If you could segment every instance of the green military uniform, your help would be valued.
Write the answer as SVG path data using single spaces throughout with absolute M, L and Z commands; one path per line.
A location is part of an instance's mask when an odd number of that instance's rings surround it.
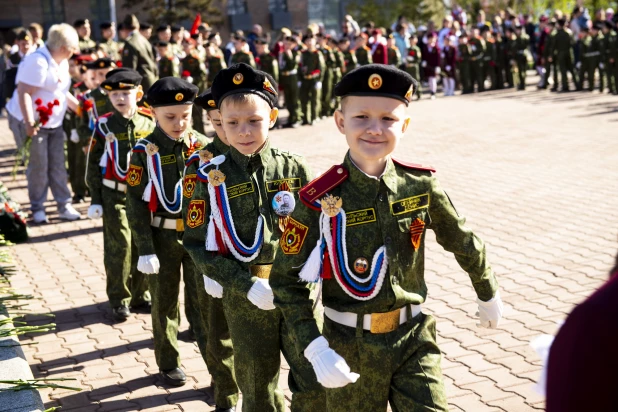
M 476 83 L 478 92 L 484 92 L 484 57 L 486 50 L 486 43 L 484 39 L 478 37 L 474 37 L 469 40 L 470 57 L 471 87 L 474 92 L 474 84 Z
M 422 55 L 421 50 L 417 45 L 411 45 L 408 50 L 408 52 L 403 62 L 405 70 L 408 73 L 416 80 L 420 82 L 420 63 L 422 59 Z M 421 87 L 417 87 L 416 92 L 418 98 L 421 99 Z
M 281 60 L 282 62 L 280 74 L 280 86 L 283 88 L 285 104 L 288 111 L 289 112 L 288 125 L 291 126 L 299 123 L 301 116 L 299 102 L 299 82 L 298 71 L 300 59 L 299 53 L 296 51 L 282 51 Z
M 289 387 L 292 392 L 292 411 L 325 411 L 323 390 L 317 382 L 310 364 L 295 349 L 292 337 L 287 331 L 281 312 L 277 310 L 261 310 L 248 300 L 247 295 L 258 276 L 267 276 L 261 269 L 267 270 L 274 260 L 280 236 L 279 219 L 271 207 L 272 200 L 284 182 L 289 184 L 289 190 L 294 192 L 311 179 L 309 168 L 301 157 L 272 148 L 268 141 L 260 152 L 247 157 L 232 147 L 218 170 L 224 173 L 230 211 L 238 238 L 246 244 L 250 244 L 256 233 L 258 218 L 262 217 L 264 224 L 262 247 L 257 256 L 247 264 L 232 257 L 204 252 L 210 206 L 207 182 L 198 182 L 190 202 L 185 223 L 184 245 L 196 263 L 198 270 L 223 286 L 223 305 L 233 341 L 236 375 L 243 398 L 243 411 L 285 411 L 283 392 L 277 387 L 280 367 L 280 350 L 290 364 Z M 311 291 L 304 285 L 303 290 Z
M 344 60 L 343 72 L 344 74 L 354 69 L 358 66 L 358 62 L 356 57 L 356 53 L 352 50 L 349 49 L 343 52 Z
M 543 53 L 545 76 L 544 81 L 543 88 L 547 88 L 549 81 L 550 75 L 552 75 L 554 84 L 553 85 L 552 90 L 556 90 L 558 83 L 558 72 L 556 64 L 556 60 L 554 56 L 555 38 L 557 30 L 553 28 L 546 38 Z
M 617 94 L 618 92 L 618 35 L 611 28 L 604 36 L 604 52 L 605 70 L 607 78 L 608 86 L 610 93 Z
M 328 46 L 323 46 L 318 49 L 322 54 L 325 64 L 324 72 L 322 78 L 321 102 L 320 105 L 321 107 L 319 112 L 322 117 L 326 117 L 331 116 L 334 111 L 333 102 L 334 73 L 334 69 L 336 65 L 336 60 L 331 48 Z
M 99 42 L 99 46 L 104 53 L 113 60 L 116 61 L 120 60 L 120 44 L 112 39 L 108 39 L 107 41 L 103 42 Z
M 106 273 L 106 290 L 110 305 L 114 308 L 121 306 L 139 306 L 150 300 L 146 276 L 137 270 L 138 255 L 135 245 L 132 241 L 126 209 L 126 175 L 121 174 L 128 169 L 127 155 L 138 140 L 150 134 L 155 126 L 150 113 L 145 109 L 139 108 L 131 119 L 126 119 L 116 111 L 101 116 L 97 122 L 89 148 L 86 179 L 91 196 L 91 205 L 101 205 L 103 209 L 104 264 Z M 113 160 L 106 148 L 106 132 L 112 132 L 117 142 L 117 152 Z M 100 166 L 101 159 L 107 151 L 105 168 Z
M 514 35 L 510 43 L 512 60 L 514 60 L 514 64 L 513 68 L 517 71 L 513 73 L 513 77 L 517 76 L 518 89 L 525 90 L 526 83 L 527 61 L 527 49 L 530 43 L 529 36 L 522 31 L 520 36 Z
M 398 48 L 394 46 L 390 47 L 387 52 L 388 58 L 388 64 L 393 66 L 398 67 L 400 66 L 402 62 L 401 58 L 401 54 Z
M 318 50 L 312 51 L 306 50 L 301 53 L 300 67 L 301 71 L 300 103 L 304 118 L 304 123 L 308 124 L 312 124 L 315 120 L 319 118 L 321 111 L 321 88 L 319 85 L 323 79 L 326 64 L 322 53 Z
M 474 93 L 474 89 L 472 80 L 471 75 L 472 55 L 469 43 L 464 43 L 460 41 L 458 48 L 458 53 L 460 81 L 462 86 L 462 94 Z
M 96 48 L 96 42 L 89 38 L 85 38 L 79 37 L 78 46 L 80 50 L 81 53 L 84 53 L 86 51 L 91 50 Z
M 440 366 L 441 354 L 436 342 L 435 320 L 433 316 L 420 313 L 413 317 L 411 310 L 426 301 L 427 291 L 424 276 L 424 240 L 427 228 L 433 230 L 439 243 L 448 251 L 454 253 L 461 267 L 468 272 L 479 299 L 487 301 L 497 292 L 497 282 L 487 261 L 483 242 L 464 226 L 464 218 L 459 216 L 446 194 L 428 169 L 403 166 L 388 159 L 384 173 L 380 179 L 369 177 L 355 166 L 348 154 L 341 166 L 335 166 L 323 177 L 302 190 L 301 195 L 324 202 L 326 192 L 341 199 L 347 223 L 345 238 L 348 259 L 339 266 L 354 268 L 355 276 L 370 276 L 363 286 L 353 286 L 333 269 L 325 256 L 322 283 L 322 300 L 325 307 L 324 336 L 333 350 L 344 358 L 352 371 L 360 374 L 360 380 L 340 388 L 327 390 L 327 411 L 386 411 L 388 401 L 394 410 L 405 411 L 427 410 L 444 411 L 448 409 Z M 299 271 L 307 261 L 319 238 L 320 213 L 302 204 L 296 208 L 286 232 L 274 265 L 270 283 L 275 295 L 275 304 L 282 310 L 300 354 L 321 334 L 311 315 L 312 305 L 307 291 L 299 286 Z M 356 327 L 344 326 L 328 317 L 331 311 L 352 313 L 371 318 L 372 331 L 366 330 L 362 317 L 356 316 Z M 389 261 L 387 271 L 370 272 L 371 259 L 382 246 Z M 397 320 L 390 329 L 373 320 L 380 316 Z M 406 322 L 401 322 L 401 310 L 407 311 Z M 344 259 L 338 255 L 329 259 Z M 290 229 L 295 230 L 295 236 L 291 236 Z M 383 275 L 383 283 L 376 278 Z
M 570 30 L 560 26 L 555 34 L 553 52 L 553 57 L 556 61 L 557 66 L 560 73 L 562 87 L 562 91 L 568 91 L 569 87 L 567 73 L 571 73 L 574 82 L 577 86 L 579 84 L 578 77 L 574 69 L 573 56 L 573 47 L 574 41 L 572 33 Z
M 183 47 L 181 43 L 179 42 L 175 42 L 171 41 L 170 44 L 172 52 L 172 53 L 180 59 L 184 57 L 185 57 L 185 55 Z
M 215 403 L 220 408 L 230 408 L 237 404 L 239 393 L 234 371 L 234 358 L 232 342 L 227 321 L 224 312 L 222 299 L 215 298 L 206 293 L 203 276 L 198 274 L 195 279 L 195 287 L 200 310 L 201 324 L 200 332 L 204 334 L 203 339 L 206 347 L 200 349 L 205 362 L 212 377 Z M 188 160 L 184 176 L 183 193 L 183 219 L 187 219 L 189 202 L 192 198 L 197 182 L 197 170 L 200 163 Z M 199 156 L 201 152 L 214 157 L 227 153 L 229 147 L 223 143 L 216 134 L 213 141 L 200 150 L 195 152 L 195 156 Z
M 178 58 L 174 55 L 170 53 L 169 55 L 163 56 L 159 59 L 158 66 L 159 74 L 160 78 L 169 77 L 180 77 L 180 62 Z
M 227 67 L 224 57 L 223 53 L 219 50 L 217 54 L 207 58 L 207 63 L 208 73 L 207 80 L 208 86 L 209 88 L 216 76 L 221 70 Z
M 331 51 L 335 59 L 335 65 L 333 68 L 333 87 L 342 79 L 345 63 L 345 59 L 344 55 L 338 47 L 332 47 Z M 332 106 L 331 115 L 333 115 L 335 110 L 339 107 L 340 103 L 340 98 L 335 97 L 333 92 L 333 99 L 334 105 Z
M 496 71 L 498 55 L 497 57 L 497 48 L 495 42 L 492 40 L 486 40 L 486 50 L 483 59 L 483 63 L 484 73 L 483 78 L 485 79 L 489 78 L 491 82 L 491 89 L 494 90 L 498 88 L 497 79 L 497 75 Z
M 159 77 L 158 66 L 153 48 L 146 38 L 137 31 L 133 31 L 125 42 L 122 54 L 122 67 L 136 70 L 139 74 L 143 76 L 142 86 L 146 94 L 149 89 Z
M 354 52 L 356 56 L 357 62 L 359 66 L 363 66 L 372 63 L 372 60 L 371 49 L 366 46 L 361 47 L 363 48 L 359 48 L 354 51 Z
M 244 63 L 249 65 L 254 68 L 256 68 L 256 64 L 253 55 L 248 52 L 241 51 L 234 53 L 231 58 L 231 64 L 242 63 Z
M 279 83 L 279 65 L 277 59 L 272 54 L 268 53 L 264 53 L 255 59 L 257 69 L 265 72 L 271 75 L 276 82 Z
M 204 63 L 199 58 L 196 52 L 193 51 L 181 60 L 181 67 L 180 72 L 184 78 L 186 72 L 188 72 L 192 79 L 192 83 L 197 86 L 200 92 L 206 89 L 207 70 Z M 203 111 L 200 107 L 194 106 L 192 111 L 193 129 L 202 134 L 205 134 L 203 116 Z
M 80 152 L 83 156 L 82 148 L 84 147 L 83 142 L 79 141 L 76 143 L 68 139 L 66 144 L 67 150 L 67 159 L 69 180 L 74 196 L 83 197 L 85 196 L 85 184 L 83 184 L 83 174 L 80 175 L 80 171 L 85 173 L 85 168 L 80 166 L 78 161 Z M 77 115 L 73 111 L 67 110 L 65 114 L 65 118 L 63 122 L 63 128 L 68 138 L 71 136 L 72 130 L 76 130 L 77 126 Z M 88 89 L 84 82 L 78 82 L 72 86 L 72 94 L 78 98 L 84 94 Z M 85 155 L 83 164 L 85 165 Z
M 582 90 L 584 86 L 584 78 L 587 77 L 588 83 L 588 90 L 593 92 L 595 83 L 595 72 L 599 70 L 600 91 L 603 91 L 604 87 L 604 71 L 600 67 L 603 63 L 604 48 L 603 47 L 603 37 L 600 33 L 596 36 L 588 35 L 581 43 L 580 52 L 582 57 L 579 69 L 579 89 Z

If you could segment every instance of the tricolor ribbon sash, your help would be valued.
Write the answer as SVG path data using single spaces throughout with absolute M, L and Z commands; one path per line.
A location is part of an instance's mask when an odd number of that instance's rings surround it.
M 124 168 L 120 165 L 119 156 L 118 140 L 114 134 L 108 129 L 106 117 L 102 117 L 98 120 L 95 131 L 105 142 L 105 148 L 104 153 L 98 165 L 103 168 L 102 174 L 107 178 L 113 177 L 120 181 L 125 181 L 127 176 L 132 150 L 127 153 L 126 160 L 126 167 Z

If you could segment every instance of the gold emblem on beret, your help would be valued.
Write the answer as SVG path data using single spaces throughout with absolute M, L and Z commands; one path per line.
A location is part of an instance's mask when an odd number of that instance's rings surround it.
M 213 169 L 208 174 L 208 179 L 211 185 L 216 187 L 224 183 L 226 177 L 224 173 L 219 170 Z
M 383 82 L 382 78 L 379 74 L 375 73 L 369 77 L 368 83 L 369 87 L 373 90 L 377 90 L 378 89 L 382 86 Z
M 183 100 L 184 96 L 182 93 L 179 93 L 175 95 L 175 100 L 180 102 L 181 101 Z
M 336 197 L 332 195 L 326 195 L 321 201 L 321 205 L 323 213 L 330 217 L 334 217 L 339 213 L 342 206 L 342 200 L 340 197 Z
M 24 40 L 29 41 L 30 39 L 30 37 L 28 36 L 24 36 Z
M 88 70 L 88 67 L 86 65 L 82 65 L 82 70 L 84 71 Z
M 150 156 L 152 156 L 157 153 L 159 149 L 156 145 L 152 143 L 148 143 L 146 147 L 146 153 Z
M 407 99 L 409 103 L 412 99 L 412 95 L 414 90 L 414 86 L 412 84 L 409 89 L 405 95 L 406 101 Z
M 213 100 L 209 100 L 208 103 L 208 105 L 212 107 L 216 107 L 215 101 Z
M 236 85 L 240 85 L 244 80 L 244 76 L 240 73 L 236 73 L 233 78 L 233 83 Z
M 122 88 L 127 88 L 136 87 L 134 86 L 136 85 L 127 83 L 119 82 L 119 87 Z
M 107 90 L 112 90 L 112 87 L 110 85 L 106 85 L 103 87 Z
M 100 62 L 99 65 L 100 68 L 102 68 L 106 65 L 105 64 L 104 62 Z

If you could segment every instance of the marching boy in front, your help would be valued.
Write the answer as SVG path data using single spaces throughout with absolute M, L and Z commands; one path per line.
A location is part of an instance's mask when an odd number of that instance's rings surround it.
M 109 72 L 105 81 L 101 84 L 114 108 L 112 112 L 100 115 L 94 127 L 94 132 L 88 146 L 86 180 L 91 196 L 91 205 L 88 210 L 88 217 L 92 219 L 103 218 L 104 262 L 107 286 L 106 290 L 115 321 L 125 321 L 130 315 L 129 306 L 150 312 L 150 298 L 146 276 L 137 270 L 137 251 L 131 235 L 126 209 L 127 176 L 130 152 L 138 140 L 151 133 L 155 126 L 149 110 L 136 106 L 144 94 L 140 85 L 142 78 L 136 71 L 128 69 L 118 69 Z
M 439 244 L 454 254 L 459 264 L 469 275 L 477 295 L 481 322 L 484 327 L 496 327 L 503 311 L 497 282 L 487 260 L 484 243 L 467 228 L 429 168 L 393 160 L 391 154 L 411 122 L 406 110 L 418 84 L 409 74 L 393 67 L 372 64 L 357 69 L 347 74 L 335 88 L 335 95 L 342 98 L 341 107 L 334 115 L 337 127 L 346 138 L 350 150 L 342 161 L 298 192 L 302 202 L 293 213 L 283 234 L 270 281 L 275 297 L 275 305 L 281 308 L 298 350 L 312 363 L 319 383 L 326 387 L 327 411 L 386 411 L 388 402 L 394 411 L 448 411 L 440 366 L 441 354 L 436 342 L 435 319 L 421 312 L 421 306 L 428 294 L 424 278 L 424 245 L 426 229 L 433 229 Z M 322 334 L 312 316 L 313 303 L 303 282 L 321 282 L 325 321 Z
M 233 341 L 236 378 L 243 397 L 243 411 L 268 412 L 285 410 L 283 392 L 278 387 L 281 351 L 290 365 L 289 386 L 293 394 L 292 411 L 325 411 L 323 388 L 318 383 L 310 364 L 296 350 L 283 321 L 282 313 L 273 305 L 273 294 L 268 282 L 280 237 L 297 198 L 296 193 L 310 179 L 310 171 L 302 157 L 270 147 L 268 132 L 277 120 L 277 83 L 268 75 L 241 62 L 221 71 L 214 80 L 212 87 L 213 99 L 219 107 L 225 135 L 231 147 L 228 153 L 209 159 L 205 156 L 197 172 L 197 184 L 186 213 L 184 243 L 200 272 L 207 276 L 206 291 L 213 296 L 222 298 L 223 307 Z M 304 286 L 309 296 L 309 285 Z

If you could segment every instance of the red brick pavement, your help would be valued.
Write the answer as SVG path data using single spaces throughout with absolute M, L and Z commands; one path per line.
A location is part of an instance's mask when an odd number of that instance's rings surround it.
M 444 353 L 443 370 L 452 411 L 523 411 L 543 409 L 543 398 L 532 391 L 532 383 L 539 376 L 540 362 L 529 346 L 529 341 L 539 334 L 555 332 L 557 322 L 604 281 L 616 251 L 618 156 L 618 142 L 612 132 L 618 119 L 618 99 L 611 96 L 584 93 L 554 94 L 543 92 L 491 92 L 481 95 L 422 101 L 411 105 L 412 125 L 397 151 L 402 159 L 435 165 L 440 179 L 461 214 L 467 216 L 469 225 L 488 243 L 489 256 L 500 282 L 502 298 L 510 308 L 502 325 L 496 331 L 476 328 L 474 296 L 469 280 L 450 255 L 443 251 L 429 235 L 426 269 L 430 295 L 424 310 L 437 316 L 439 342 Z M 60 222 L 50 203 L 51 224 L 32 227 L 32 241 L 12 249 L 20 269 L 12 284 L 20 291 L 41 297 L 29 306 L 34 311 L 56 313 L 57 332 L 21 339 L 26 343 L 36 340 L 40 344 L 23 347 L 36 377 L 75 377 L 82 393 L 54 390 L 41 391 L 47 406 L 62 405 L 64 411 L 113 411 L 117 410 L 182 411 L 210 410 L 209 375 L 194 343 L 180 342 L 182 363 L 189 377 L 189 384 L 181 388 L 166 388 L 157 382 L 149 316 L 135 314 L 126 323 L 113 324 L 106 301 L 100 221 Z M 346 145 L 330 119 L 312 127 L 271 133 L 274 145 L 305 155 L 317 174 L 343 158 Z M 18 201 L 28 207 L 24 179 L 10 180 L 12 138 L 5 119 L 0 120 L 0 175 Z M 282 385 L 288 372 L 282 369 Z M 85 214 L 86 205 L 77 208 Z

